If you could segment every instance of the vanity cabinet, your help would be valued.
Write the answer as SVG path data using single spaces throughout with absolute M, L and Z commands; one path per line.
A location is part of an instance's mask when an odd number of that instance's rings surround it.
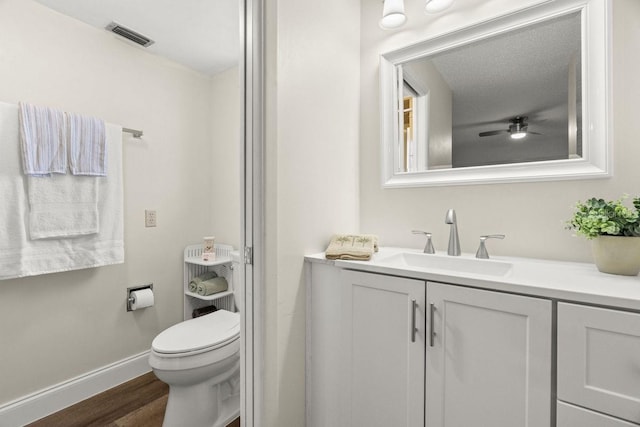
M 505 279 L 469 279 L 464 272 L 446 274 L 426 267 L 416 272 L 404 265 L 385 266 L 382 261 L 368 263 L 327 261 L 323 255 L 307 257 L 307 291 L 306 426 L 311 427 L 409 426 L 430 427 L 464 427 L 468 426 L 515 427 L 640 427 L 640 292 L 637 278 L 602 275 L 589 265 L 537 261 L 523 262 Z M 396 252 L 388 250 L 379 259 L 386 260 Z M 416 303 L 414 329 L 413 299 Z
M 557 392 L 559 403 L 558 416 L 558 427 L 567 427 L 587 425 L 604 426 L 608 424 L 595 421 L 590 424 L 572 423 L 563 423 L 560 415 L 565 412 L 578 413 L 574 405 L 638 424 L 640 424 L 640 314 L 632 312 L 558 302 L 558 371 Z M 596 420 L 603 415 L 581 409 L 582 413 L 575 417 L 587 418 Z M 622 426 L 630 424 L 612 419 L 609 424 Z
M 424 427 L 424 394 L 425 320 L 424 312 L 425 294 L 425 281 L 345 270 L 340 274 L 343 334 L 341 338 L 344 355 L 343 377 L 344 415 L 343 421 L 346 426 Z
M 507 427 L 520 426 L 549 427 L 551 420 L 552 303 L 548 300 L 437 283 L 427 282 L 427 309 L 426 392 L 426 425 L 430 427 L 478 426 Z

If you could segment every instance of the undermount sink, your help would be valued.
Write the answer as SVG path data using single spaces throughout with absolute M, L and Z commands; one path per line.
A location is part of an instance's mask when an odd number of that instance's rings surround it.
M 377 260 L 380 265 L 386 265 L 396 267 L 418 268 L 432 270 L 443 270 L 461 273 L 467 273 L 494 276 L 506 276 L 511 270 L 513 265 L 508 262 L 485 259 L 470 258 L 418 253 L 403 252 L 396 254 Z

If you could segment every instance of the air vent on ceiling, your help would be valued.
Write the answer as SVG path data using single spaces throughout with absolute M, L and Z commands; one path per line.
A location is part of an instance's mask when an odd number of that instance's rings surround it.
M 148 47 L 154 43 L 154 41 L 147 37 L 121 25 L 114 22 L 112 22 L 104 28 L 110 31 L 144 47 Z

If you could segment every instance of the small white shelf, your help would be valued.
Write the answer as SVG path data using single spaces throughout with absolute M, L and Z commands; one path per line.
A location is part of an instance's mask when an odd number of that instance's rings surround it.
M 216 300 L 224 297 L 230 295 L 234 294 L 233 293 L 232 291 L 226 291 L 217 293 L 210 295 L 205 296 L 195 293 L 189 291 L 185 291 L 185 295 L 203 300 L 210 301 Z
M 230 311 L 236 311 L 234 292 L 233 265 L 233 246 L 222 244 L 214 244 L 216 258 L 209 261 L 202 261 L 203 244 L 196 244 L 185 247 L 184 254 L 184 275 L 183 286 L 184 298 L 184 320 L 192 318 L 192 313 L 196 309 L 214 305 L 219 309 L 224 309 Z M 215 272 L 218 276 L 226 279 L 228 283 L 228 290 L 210 295 L 205 296 L 189 291 L 188 286 L 191 281 L 196 277 L 207 272 Z
M 213 266 L 225 264 L 228 264 L 232 262 L 231 256 L 216 256 L 215 260 L 206 261 L 202 260 L 201 256 L 192 256 L 190 257 L 186 257 L 184 261 L 187 263 L 192 264 L 206 266 Z

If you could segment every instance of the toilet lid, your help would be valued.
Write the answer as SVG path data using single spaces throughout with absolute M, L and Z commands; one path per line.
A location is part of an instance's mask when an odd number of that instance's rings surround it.
M 239 336 L 240 328 L 240 320 L 239 313 L 234 313 L 224 310 L 219 310 L 212 313 L 196 318 L 185 321 L 172 326 L 159 334 L 152 342 L 152 349 L 158 353 L 173 354 L 191 352 L 210 348 L 211 349 L 221 346 L 235 339 Z

